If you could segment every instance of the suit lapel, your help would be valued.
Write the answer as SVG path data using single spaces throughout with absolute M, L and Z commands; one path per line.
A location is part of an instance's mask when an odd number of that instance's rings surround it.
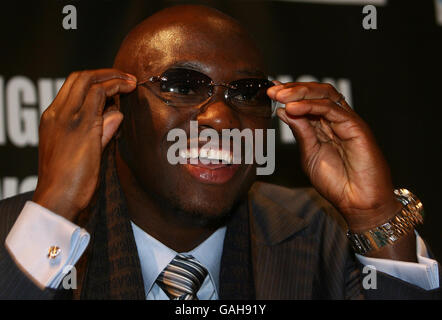
M 306 199 L 294 197 L 287 201 L 286 197 L 279 199 L 278 190 L 266 189 L 271 186 L 257 183 L 250 190 L 247 201 L 243 202 L 234 213 L 227 227 L 220 272 L 220 299 L 306 299 L 311 298 L 313 282 L 313 275 L 312 268 L 316 260 L 316 240 L 306 235 L 303 231 L 306 227 L 309 219 L 295 214 L 308 212 L 309 208 L 303 207 Z
M 250 300 L 255 299 L 254 285 L 251 254 L 250 239 L 250 234 L 249 219 L 247 201 L 243 201 L 238 208 L 227 225 L 227 229 L 224 242 L 223 253 L 221 260 L 220 273 L 220 300 Z
M 125 199 L 120 186 L 115 166 L 114 150 L 115 146 L 113 144 L 108 146 L 107 161 L 103 161 L 104 165 L 102 169 L 103 175 L 101 179 L 102 183 L 98 192 L 99 197 L 95 206 L 91 209 L 92 213 L 91 221 L 95 221 L 93 228 L 93 240 L 92 247 L 88 255 L 87 265 L 84 263 L 85 277 L 81 292 L 81 299 L 145 299 L 144 287 L 139 258 L 133 233 L 129 218 Z
M 308 213 L 310 209 L 305 206 L 305 200 L 300 192 L 300 197 L 292 194 L 288 197 L 281 186 L 274 190 L 275 186 L 256 182 L 249 193 L 249 208 L 251 231 L 251 249 L 252 253 L 256 296 L 257 299 L 311 299 L 314 273 L 313 269 L 317 260 L 316 240 L 305 232 L 309 219 L 302 213 Z

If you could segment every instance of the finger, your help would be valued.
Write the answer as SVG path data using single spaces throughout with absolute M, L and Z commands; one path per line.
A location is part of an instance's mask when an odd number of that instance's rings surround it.
M 285 108 L 279 108 L 276 112 L 278 117 L 290 127 L 294 135 L 296 140 L 300 147 L 301 153 L 303 157 L 314 149 L 318 147 L 318 139 L 314 128 L 306 117 L 297 117 L 291 116 L 287 114 Z
M 309 115 L 320 116 L 328 122 L 335 133 L 342 139 L 351 139 L 361 134 L 361 130 L 365 128 L 364 122 L 354 113 L 350 113 L 340 107 L 332 101 L 328 99 L 313 99 L 309 100 L 305 100 L 287 103 L 285 110 L 289 116 L 300 117 Z
M 116 69 L 100 69 L 98 70 L 82 71 L 72 85 L 71 89 L 68 96 L 68 105 L 65 105 L 64 112 L 74 113 L 79 110 L 88 93 L 89 88 L 93 85 L 98 83 L 105 82 L 110 80 L 117 79 L 124 80 L 129 82 L 133 82 L 135 86 L 137 80 L 135 76 L 128 74 Z
M 274 92 L 270 90 L 276 86 L 279 86 L 283 84 L 280 81 L 276 80 L 272 80 L 272 83 L 275 85 L 267 89 L 267 94 L 271 99 L 271 95 L 270 92 Z
M 297 82 L 271 87 L 272 91 L 270 91 L 271 98 L 285 104 L 289 102 L 302 100 L 305 99 L 329 99 L 336 102 L 341 101 L 343 97 L 333 86 L 327 83 L 305 82 Z
M 346 121 L 352 116 L 341 107 L 332 101 L 328 99 L 307 99 L 309 100 L 294 101 L 286 104 L 286 111 L 289 115 L 296 116 L 304 116 L 308 114 L 313 115 L 321 116 L 325 118 L 331 122 L 341 122 Z
M 59 105 L 63 105 L 72 87 L 72 86 L 77 79 L 80 74 L 79 72 L 72 72 L 67 78 L 64 82 L 57 94 L 57 95 L 54 100 L 55 101 L 60 101 Z
M 285 89 L 291 88 L 292 87 L 306 85 L 315 84 L 318 82 L 290 82 L 284 83 L 277 81 L 276 85 L 270 88 L 269 89 L 270 94 L 274 97 L 278 91 Z M 276 82 L 274 81 L 273 81 L 274 83 Z
M 354 111 L 351 107 L 347 102 L 345 99 L 345 98 L 341 93 L 341 97 L 340 100 L 336 102 L 338 104 L 344 109 L 348 112 L 354 112 Z
M 118 128 L 121 123 L 123 119 L 123 114 L 120 112 L 116 110 L 112 110 L 112 111 L 105 112 L 103 116 L 103 132 L 101 142 L 102 148 L 103 150 L 115 134 L 117 132 Z
M 272 81 L 275 85 L 267 89 L 267 93 L 268 95 L 271 99 L 275 99 L 276 92 L 284 88 L 284 84 L 276 80 Z
M 119 93 L 128 93 L 132 91 L 136 88 L 136 83 L 132 81 L 128 81 L 124 79 L 114 79 L 103 82 L 94 84 L 90 88 L 84 101 L 84 102 L 79 110 L 79 113 L 87 118 L 93 119 L 97 116 L 101 116 L 106 102 L 106 98 L 111 97 Z

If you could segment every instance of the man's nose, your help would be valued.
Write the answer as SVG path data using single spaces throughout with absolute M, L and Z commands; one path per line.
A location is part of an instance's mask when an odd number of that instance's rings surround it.
M 241 123 L 239 116 L 236 111 L 231 108 L 224 99 L 224 95 L 219 92 L 205 105 L 201 106 L 200 111 L 197 117 L 198 125 L 201 127 L 209 127 L 214 129 L 220 133 L 222 132 L 222 129 L 232 129 L 236 128 L 240 129 Z

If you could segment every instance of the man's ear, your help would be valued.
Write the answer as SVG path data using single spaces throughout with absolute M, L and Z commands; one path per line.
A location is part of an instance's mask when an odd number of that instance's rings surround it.
M 120 95 L 117 95 L 113 97 L 114 101 L 114 106 L 119 112 L 120 110 Z M 121 135 L 121 125 L 120 125 L 115 135 L 115 137 L 118 141 Z
M 120 110 L 120 95 L 117 95 L 113 97 L 114 99 L 114 104 L 119 112 Z
M 114 111 L 120 111 L 120 97 L 119 95 L 115 95 L 115 96 L 107 98 L 106 101 L 105 106 L 103 111 L 103 115 L 109 112 Z M 121 130 L 121 126 L 122 125 L 118 126 L 117 131 L 112 135 L 117 139 L 119 139 Z
M 116 96 L 108 97 L 106 100 L 105 106 L 103 112 L 104 113 L 108 111 L 115 110 L 120 111 L 120 96 L 118 95 L 114 95 Z

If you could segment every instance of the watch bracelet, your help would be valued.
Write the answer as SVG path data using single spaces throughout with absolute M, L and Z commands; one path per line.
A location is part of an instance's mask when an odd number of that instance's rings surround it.
M 354 233 L 348 230 L 347 235 L 354 250 L 361 255 L 365 255 L 370 251 L 379 249 L 387 245 L 392 244 L 398 240 L 398 239 L 407 234 L 417 225 L 423 223 L 423 204 L 413 194 L 406 189 L 395 189 L 394 191 L 397 200 L 403 204 L 402 209 L 395 216 L 385 223 L 379 226 L 367 231 L 359 233 Z

